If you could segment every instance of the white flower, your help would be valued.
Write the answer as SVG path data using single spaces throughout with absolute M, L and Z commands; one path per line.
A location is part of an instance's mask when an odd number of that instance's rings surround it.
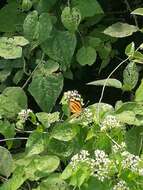
M 93 114 L 89 108 L 85 108 L 83 114 L 80 116 L 84 119 L 83 120 L 82 124 L 85 126 L 86 126 L 93 122 Z
M 94 173 L 93 175 L 99 179 L 99 180 L 104 181 L 105 178 L 109 178 L 109 173 L 111 162 L 107 155 L 106 155 L 104 151 L 100 150 L 95 150 L 94 155 L 95 153 L 95 161 L 94 165 L 95 163 L 94 169 Z
M 121 180 L 113 187 L 113 190 L 129 190 L 129 188 L 126 183 L 125 181 Z
M 109 129 L 109 130 L 113 128 L 121 128 L 122 125 L 121 124 L 115 116 L 111 115 L 107 115 L 102 122 L 102 125 L 101 130 L 104 131 Z
M 125 150 L 122 154 L 123 157 L 122 166 L 124 170 L 125 168 L 129 169 L 134 172 L 138 172 L 139 174 L 139 163 L 141 160 L 139 157 L 139 156 L 134 155 L 126 151 Z
M 32 113 L 32 110 L 30 109 L 22 109 L 21 112 L 18 113 L 18 116 L 19 120 L 23 121 L 24 123 L 28 118 L 30 113 Z
M 115 143 L 112 147 L 113 154 L 114 153 L 116 153 L 120 151 L 121 152 L 125 151 L 126 147 L 126 146 L 125 142 L 123 142 L 119 145 L 121 146 L 117 146 Z

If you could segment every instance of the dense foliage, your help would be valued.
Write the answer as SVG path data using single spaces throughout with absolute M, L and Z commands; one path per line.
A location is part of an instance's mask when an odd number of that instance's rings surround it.
M 143 72 L 143 42 L 142 38 L 143 34 L 142 24 L 143 14 L 143 5 L 141 0 L 128 1 L 94 0 L 1 0 L 0 5 L 0 125 L 0 190 L 69 190 L 73 189 L 90 190 L 143 190 L 143 184 Z M 71 107 L 70 98 L 74 98 L 75 94 L 77 98 L 76 106 Z M 81 91 L 80 95 L 76 90 Z

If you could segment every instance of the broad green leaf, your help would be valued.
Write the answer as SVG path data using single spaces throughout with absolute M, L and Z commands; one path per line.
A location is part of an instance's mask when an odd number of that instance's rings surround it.
M 50 127 L 51 124 L 57 121 L 59 121 L 59 112 L 50 113 L 42 112 L 38 112 L 40 113 L 36 113 L 36 115 L 38 119 L 44 126 L 46 128 Z
M 105 85 L 106 86 L 118 88 L 122 89 L 122 84 L 119 80 L 115 79 L 111 79 L 111 78 L 107 80 L 105 79 L 99 80 L 88 83 L 88 85 L 92 85 L 101 86 Z
M 139 75 L 136 64 L 134 62 L 130 62 L 126 67 L 124 71 L 123 72 L 123 89 L 126 91 L 131 91 L 136 85 L 137 84 Z
M 135 101 L 140 102 L 142 102 L 143 100 L 143 78 L 140 85 L 138 88 L 135 93 Z
M 23 166 L 21 167 L 17 167 L 12 176 L 6 183 L 2 183 L 4 184 L 0 187 L 0 190 L 18 190 L 22 184 L 23 184 L 26 179 L 24 167 Z
M 110 190 L 111 189 L 110 185 L 111 187 L 111 183 L 107 180 L 108 181 L 104 180 L 104 182 L 102 182 L 98 180 L 96 179 L 98 178 L 92 177 L 91 177 L 88 182 L 88 186 L 87 183 L 86 184 L 85 182 L 81 188 L 83 190 Z
M 40 189 L 38 190 L 48 190 L 46 189 L 51 190 L 70 190 L 66 182 L 62 180 L 60 175 L 58 174 L 53 174 L 51 175 L 46 179 L 41 182 L 39 186 Z
M 133 11 L 130 13 L 133 14 L 143 16 L 143 8 L 138 8 Z
M 34 10 L 34 11 L 28 14 L 24 21 L 23 27 L 25 36 L 27 36 L 25 37 L 31 41 L 32 41 L 36 40 L 39 43 L 41 43 L 46 40 L 49 36 L 52 29 L 52 24 L 50 16 L 48 13 L 42 13 L 38 18 L 38 12 Z
M 23 62 L 22 58 L 18 58 L 20 59 L 1 59 L 0 62 L 0 69 L 4 69 L 11 70 L 13 68 L 23 68 L 23 66 L 24 62 Z
M 32 133 L 29 137 L 26 144 L 26 154 L 29 156 L 33 155 L 38 154 L 44 151 L 45 145 L 45 141 L 46 135 L 44 133 L 35 131 L 35 132 Z
M 11 1 L 9 0 L 7 5 L 7 2 L 4 7 L 0 9 L 0 32 L 13 32 L 18 31 L 22 29 L 21 25 L 23 22 L 25 17 L 25 13 L 22 13 L 19 8 L 20 4 L 20 1 L 13 0 Z
M 3 117 L 7 118 L 11 118 L 11 119 L 17 116 L 17 115 L 22 109 L 26 109 L 27 107 L 27 98 L 23 90 L 19 87 L 10 87 L 6 88 L 0 96 L 0 116 Z
M 16 46 L 13 41 L 12 42 L 10 37 L 9 39 L 6 37 L 1 37 L 0 40 L 0 56 L 6 59 L 13 59 L 20 58 L 22 55 L 22 48 L 20 46 Z
M 58 0 L 47 0 L 49 1 L 45 0 L 41 0 L 39 1 L 35 1 L 35 2 L 34 6 L 36 10 L 40 13 L 44 12 L 48 12 L 55 4 L 57 1 Z
M 143 115 L 143 102 L 124 102 L 126 103 L 122 103 L 116 110 L 116 113 L 119 114 L 125 111 L 133 111 L 135 114 L 139 115 Z
M 121 38 L 132 35 L 133 33 L 138 31 L 138 28 L 136 26 L 132 25 L 130 25 L 126 23 L 124 23 L 118 22 L 110 26 L 104 30 L 104 34 L 112 36 L 112 37 Z
M 29 41 L 22 36 L 15 36 L 12 38 L 15 45 L 20 46 L 24 46 L 30 43 L 29 42 Z
M 96 62 L 97 53 L 96 55 L 96 50 L 93 48 L 89 46 L 87 47 L 83 47 L 79 49 L 77 53 L 76 58 L 79 64 L 83 66 L 87 65 L 91 65 L 94 64 L 95 60 Z
M 125 54 L 129 57 L 133 57 L 135 50 L 135 46 L 134 42 L 132 42 L 126 47 L 125 52 Z
M 27 167 L 27 173 L 28 175 L 28 171 L 33 170 L 32 173 L 38 177 L 42 177 L 46 176 L 55 171 L 58 167 L 60 163 L 60 161 L 58 157 L 56 156 L 49 155 L 45 155 L 39 156 L 37 155 Z
M 6 138 L 13 138 L 15 135 L 16 134 L 15 129 L 15 125 L 14 124 L 10 124 L 9 122 L 5 120 L 6 121 L 1 121 L 0 119 L 0 133 Z M 9 149 L 10 149 L 13 143 L 11 142 L 13 141 L 6 141 L 6 143 Z
M 142 142 L 143 140 L 143 127 L 141 126 L 138 127 L 136 126 L 132 128 L 126 132 L 126 142 L 128 151 L 132 153 L 132 154 L 139 155 L 143 148 Z
M 79 25 L 81 20 L 81 16 L 79 10 L 76 8 L 65 7 L 62 12 L 61 19 L 62 22 L 65 28 L 72 32 L 74 32 L 78 29 L 78 25 Z
M 38 30 L 39 34 L 38 41 L 41 43 L 45 41 L 49 36 L 52 30 L 52 26 L 53 28 L 50 16 L 48 13 L 42 13 L 39 17 L 39 26 L 38 24 L 39 28 L 39 32 Z
M 41 45 L 44 52 L 46 54 L 52 59 L 58 62 L 60 66 L 60 69 L 65 71 L 66 69 L 70 67 L 71 60 L 75 50 L 76 46 L 76 39 L 75 35 L 70 33 L 67 31 L 55 31 L 51 34 L 53 35 Z
M 33 78 L 32 82 L 30 84 L 28 89 L 31 94 L 34 98 L 37 103 L 43 111 L 48 112 L 50 112 L 55 104 L 56 101 L 60 94 L 63 87 L 63 79 L 62 75 L 55 74 L 47 76 L 38 76 Z
M 8 177 L 9 177 L 12 171 L 13 167 L 13 160 L 11 155 L 9 151 L 5 148 L 1 146 L 0 147 L 0 156 L 1 154 L 0 159 L 0 174 L 5 176 Z
M 34 79 L 34 77 L 39 75 L 40 76 L 44 76 L 45 77 L 50 75 L 48 74 L 52 74 L 52 73 L 57 71 L 59 69 L 59 65 L 56 61 L 50 60 L 46 61 L 42 61 L 42 62 L 41 64 L 40 60 L 36 60 L 36 63 L 39 64 L 40 62 L 40 65 L 36 71 L 35 72 L 33 76 Z
M 72 0 L 71 2 L 73 6 L 78 8 L 80 10 L 82 18 L 91 17 L 95 15 L 97 15 L 104 14 L 104 13 L 100 5 L 97 0 L 87 0 L 89 1 L 85 0 Z
M 54 128 L 51 134 L 51 137 L 57 139 L 57 140 L 66 141 L 71 141 L 77 134 L 79 130 L 79 126 L 75 125 L 77 124 L 64 123 L 60 123 L 62 124 L 57 124 Z
M 50 141 L 47 147 L 48 148 L 48 152 L 49 151 L 53 154 L 54 154 L 63 158 L 67 158 L 68 157 L 72 154 L 74 149 L 73 142 L 71 141 L 63 141 L 52 138 L 51 140 L 50 138 Z
M 30 12 L 25 19 L 24 22 L 23 26 L 24 32 L 26 38 L 31 41 L 38 38 L 37 29 L 38 16 L 38 12 L 36 11 L 32 11 L 34 12 Z

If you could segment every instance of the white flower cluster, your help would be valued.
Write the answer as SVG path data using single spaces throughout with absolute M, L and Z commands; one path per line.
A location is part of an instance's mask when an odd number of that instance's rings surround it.
M 80 116 L 83 117 L 83 121 L 84 120 L 82 124 L 86 126 L 90 123 L 94 122 L 93 121 L 93 114 L 89 108 L 85 108 L 83 114 Z
M 95 153 L 95 160 L 94 173 L 93 175 L 97 177 L 99 180 L 104 181 L 105 178 L 109 178 L 109 173 L 111 162 L 107 155 L 106 155 L 104 151 L 100 150 L 95 150 L 94 155 Z
M 83 100 L 81 97 L 81 96 L 78 92 L 77 90 L 72 90 L 74 91 L 68 91 L 64 93 L 64 96 L 66 100 L 73 99 L 79 101 L 80 101 L 82 106 L 84 105 Z
M 28 118 L 30 113 L 32 113 L 32 110 L 30 109 L 22 109 L 18 114 L 18 116 L 19 120 L 20 120 L 24 123 Z
M 118 147 L 115 143 L 112 147 L 113 154 L 114 153 L 121 152 L 125 151 L 126 147 L 126 146 L 125 142 L 122 142 Z
M 139 174 L 139 175 L 143 175 L 143 168 L 140 168 L 140 164 L 141 160 L 139 157 L 139 156 L 134 155 L 128 152 L 129 151 L 124 151 L 122 154 L 123 158 L 122 165 L 123 169 L 129 169 L 133 172 L 135 172 Z
M 83 149 L 80 153 L 73 156 L 70 163 L 73 169 L 75 169 L 78 165 L 78 163 L 83 163 L 83 162 L 88 164 L 91 170 L 91 175 L 97 177 L 100 181 L 104 181 L 105 178 L 109 178 L 109 174 L 111 162 L 108 157 L 105 153 L 104 151 L 100 150 L 95 150 L 94 154 L 94 158 L 88 157 L 90 156 L 88 152 L 89 151 L 84 150 Z
M 126 183 L 125 181 L 121 180 L 113 187 L 113 190 L 129 190 L 129 188 Z
M 107 115 L 102 122 L 102 126 L 101 129 L 102 131 L 111 130 L 113 128 L 120 128 L 123 126 L 121 124 L 115 116 L 111 115 Z

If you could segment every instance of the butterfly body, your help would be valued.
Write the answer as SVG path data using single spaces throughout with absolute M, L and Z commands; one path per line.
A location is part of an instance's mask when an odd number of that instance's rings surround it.
M 82 105 L 80 101 L 81 100 L 77 100 L 73 98 L 72 97 L 69 101 L 69 105 L 70 113 L 73 114 L 80 114 L 82 110 Z

